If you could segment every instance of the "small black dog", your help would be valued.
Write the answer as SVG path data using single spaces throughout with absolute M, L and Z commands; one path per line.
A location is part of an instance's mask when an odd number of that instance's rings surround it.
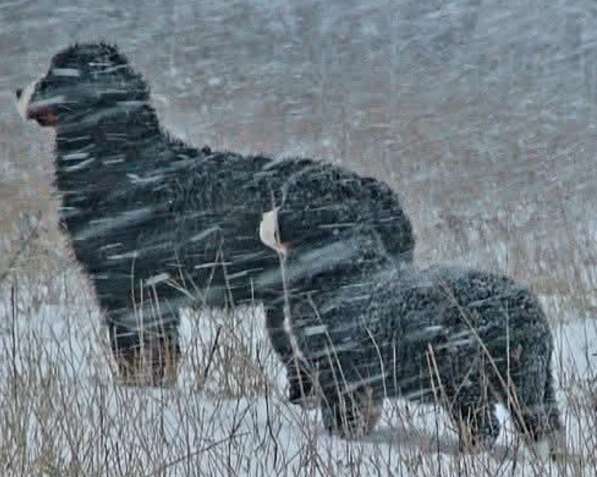
M 174 380 L 180 353 L 177 334 L 180 307 L 195 303 L 223 307 L 257 301 L 265 302 L 268 330 L 279 354 L 288 365 L 291 400 L 300 400 L 303 391 L 294 384 L 301 371 L 294 368 L 290 345 L 276 309 L 268 306 L 282 294 L 278 256 L 262 244 L 259 237 L 260 215 L 285 201 L 286 186 L 299 176 L 307 186 L 301 193 L 303 210 L 318 210 L 329 218 L 314 225 L 300 220 L 292 235 L 302 241 L 314 233 L 332 236 L 366 223 L 379 232 L 383 249 L 397 261 L 411 261 L 415 243 L 410 222 L 402 209 L 397 195 L 385 184 L 328 164 L 307 159 L 274 160 L 263 156 L 244 157 L 230 152 L 214 152 L 208 148 L 196 149 L 168 136 L 162 129 L 150 101 L 149 88 L 140 74 L 136 73 L 116 47 L 101 43 L 73 45 L 55 55 L 45 76 L 17 94 L 19 109 L 23 116 L 56 130 L 55 181 L 62 198 L 61 219 L 70 237 L 77 258 L 93 282 L 100 305 L 105 314 L 113 353 L 123 382 L 158 385 Z M 328 265 L 338 259 L 313 249 Z
M 560 452 L 563 445 L 562 427 L 555 398 L 551 368 L 553 341 L 549 325 L 538 300 L 529 289 L 504 276 L 475 270 L 437 266 L 422 271 L 407 263 L 396 265 L 385 253 L 379 232 L 366 223 L 333 236 L 314 234 L 297 239 L 292 233 L 304 222 L 315 224 L 328 221 L 320 210 L 303 210 L 300 198 L 305 182 L 288 189 L 288 199 L 282 206 L 264 214 L 262 222 L 262 240 L 281 255 L 287 293 L 269 306 L 283 316 L 292 354 L 302 369 L 312 372 L 306 382 L 314 382 L 324 424 L 330 431 L 350 437 L 366 434 L 374 428 L 379 418 L 383 399 L 399 397 L 422 402 L 440 402 L 459 427 L 462 448 L 492 445 L 500 431 L 495 412 L 496 403 L 502 402 L 509 410 L 517 429 L 540 454 Z M 338 260 L 322 264 L 312 250 L 324 250 Z

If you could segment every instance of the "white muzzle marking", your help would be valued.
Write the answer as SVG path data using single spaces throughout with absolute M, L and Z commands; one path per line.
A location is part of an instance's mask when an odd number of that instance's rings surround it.
M 31 98 L 35 90 L 37 84 L 37 80 L 30 83 L 23 91 L 20 97 L 17 101 L 17 109 L 21 117 L 25 120 L 27 120 L 27 110 L 28 110 Z

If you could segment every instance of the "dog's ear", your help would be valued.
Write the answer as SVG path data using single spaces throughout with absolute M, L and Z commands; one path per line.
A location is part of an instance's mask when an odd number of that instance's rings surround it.
M 146 100 L 149 94 L 149 89 L 142 76 L 131 67 L 127 58 L 121 53 L 116 45 L 102 42 L 97 43 L 82 43 L 76 44 L 55 55 L 52 61 L 52 72 L 69 70 L 77 71 L 79 85 L 89 82 L 90 86 L 88 90 L 96 96 L 102 95 L 104 101 L 110 98 L 118 100 Z M 112 91 L 108 94 L 102 91 Z
M 63 68 L 78 68 L 86 71 L 98 73 L 105 71 L 112 72 L 117 72 L 129 68 L 129 63 L 126 57 L 121 53 L 116 45 L 100 42 L 102 43 L 77 43 L 67 48 L 54 56 L 52 63 L 52 67 Z
M 102 42 L 98 45 L 102 50 L 104 58 L 105 63 L 108 63 L 113 66 L 119 66 L 128 65 L 128 61 L 126 57 L 121 53 L 116 45 Z
M 105 43 L 98 43 L 99 50 L 95 59 L 91 63 L 93 67 L 92 73 L 95 79 L 102 79 L 108 84 L 111 80 L 121 84 L 126 84 L 129 97 L 128 99 L 133 99 L 134 93 L 141 94 L 146 97 L 149 93 L 149 88 L 141 74 L 135 71 L 130 65 L 128 60 L 125 55 L 121 53 L 116 45 Z

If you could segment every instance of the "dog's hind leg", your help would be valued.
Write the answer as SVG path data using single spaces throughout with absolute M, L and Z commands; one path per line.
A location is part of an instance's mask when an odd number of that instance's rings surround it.
M 151 325 L 132 328 L 124 325 L 116 320 L 108 320 L 108 328 L 112 354 L 116 363 L 119 382 L 128 385 L 151 386 L 167 386 L 175 384 L 181 353 L 178 336 L 178 313 Z
M 450 414 L 458 428 L 459 436 L 459 449 L 463 452 L 474 452 L 491 449 L 495 442 L 500 432 L 500 424 L 495 411 L 495 403 L 486 401 L 480 401 L 476 399 L 472 399 L 464 401 L 458 400 L 448 406 Z
M 448 379 L 442 385 L 443 393 L 438 397 L 458 429 L 459 439 L 459 447 L 461 452 L 475 452 L 491 449 L 500 433 L 500 424 L 496 414 L 496 404 L 497 398 L 494 393 L 490 391 L 489 382 L 489 376 L 482 366 L 472 364 L 469 373 Z
M 512 384 L 510 399 L 510 409 L 513 420 L 518 431 L 525 439 L 527 443 L 539 458 L 555 457 L 565 451 L 563 428 L 553 386 L 553 379 L 551 373 L 551 347 L 547 350 L 543 349 L 535 352 L 523 354 L 519 363 L 511 374 Z
M 342 392 L 341 394 L 329 393 L 322 400 L 321 406 L 322 420 L 325 427 L 330 433 L 337 434 L 345 438 L 357 438 L 370 434 L 380 420 L 383 408 L 383 400 L 373 397 L 370 388 L 364 387 L 352 392 Z
M 563 437 L 563 426 L 561 420 L 560 412 L 556 400 L 553 379 L 551 372 L 551 366 L 549 362 L 548 364 L 544 397 L 544 405 L 546 410 L 548 422 L 548 429 L 554 431 L 558 435 L 554 437 L 552 445 L 552 451 L 557 451 L 558 446 L 564 446 Z

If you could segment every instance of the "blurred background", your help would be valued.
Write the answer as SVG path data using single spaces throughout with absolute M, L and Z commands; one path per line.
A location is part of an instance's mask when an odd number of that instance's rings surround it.
M 330 161 L 387 181 L 401 196 L 418 236 L 417 260 L 422 263 L 449 261 L 504 271 L 531 283 L 545 297 L 557 295 L 562 306 L 576 315 L 594 315 L 597 304 L 597 179 L 596 156 L 597 44 L 597 5 L 590 0 L 516 1 L 453 0 L 421 2 L 417 0 L 327 1 L 227 1 L 155 0 L 146 2 L 37 0 L 0 1 L 0 272 L 70 264 L 56 224 L 52 177 L 51 132 L 20 120 L 14 106 L 14 91 L 44 73 L 52 55 L 73 42 L 103 40 L 117 44 L 149 82 L 164 128 L 195 145 L 282 157 L 300 155 Z

